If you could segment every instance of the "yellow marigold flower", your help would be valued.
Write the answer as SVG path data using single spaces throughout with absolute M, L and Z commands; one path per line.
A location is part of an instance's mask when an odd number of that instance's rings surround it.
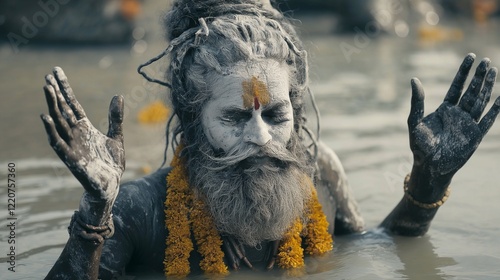
M 312 255 L 319 255 L 327 252 L 333 250 L 333 240 L 332 236 L 328 231 L 328 226 L 329 224 L 325 215 L 322 210 L 322 207 L 318 200 L 317 194 L 315 190 L 313 190 L 311 199 L 309 201 L 307 206 L 308 212 L 305 239 L 306 246 L 305 250 L 307 254 Z
M 150 124 L 166 122 L 168 119 L 170 113 L 170 109 L 166 107 L 164 103 L 160 101 L 154 101 L 154 102 L 143 108 L 139 111 L 138 116 L 138 121 L 141 123 L 146 124 Z
M 278 250 L 277 261 L 279 267 L 287 269 L 300 267 L 304 265 L 303 253 L 303 249 L 301 246 L 301 239 L 300 234 L 302 231 L 302 223 L 300 219 L 297 220 L 286 233 L 280 245 Z

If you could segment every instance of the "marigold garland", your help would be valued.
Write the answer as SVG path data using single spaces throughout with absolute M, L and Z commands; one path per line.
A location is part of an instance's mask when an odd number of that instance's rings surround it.
M 292 226 L 285 234 L 278 249 L 277 261 L 278 267 L 286 269 L 302 267 L 304 265 L 303 250 L 301 246 L 302 238 L 301 240 L 300 234 L 302 233 L 303 225 L 301 220 L 297 219 Z
M 332 236 L 328 231 L 329 224 L 320 204 L 318 199 L 316 190 L 310 178 L 305 176 L 302 183 L 311 188 L 311 197 L 306 206 L 306 214 L 307 222 L 305 228 L 299 218 L 287 232 L 280 244 L 277 262 L 279 267 L 287 269 L 294 268 L 298 268 L 304 266 L 303 252 L 309 255 L 320 255 L 333 249 L 333 240 Z M 302 241 L 301 234 L 305 239 L 305 251 L 301 246 Z
M 322 210 L 322 206 L 319 202 L 316 189 L 314 187 L 310 178 L 307 178 L 312 190 L 311 198 L 306 206 L 307 216 L 307 223 L 305 229 L 305 250 L 306 254 L 315 256 L 316 255 L 320 255 L 330 251 L 333 249 L 333 240 L 332 236 L 328 231 L 329 224 L 326 216 Z
M 189 256 L 193 248 L 193 243 L 189 229 L 193 230 L 195 240 L 202 259 L 199 265 L 204 272 L 214 274 L 225 274 L 229 271 L 224 261 L 224 254 L 221 249 L 222 241 L 214 222 L 202 199 L 196 198 L 189 185 L 186 166 L 184 161 L 179 155 L 183 148 L 181 144 L 177 148 L 171 164 L 173 168 L 167 177 L 167 197 L 165 202 L 166 226 L 168 230 L 164 264 L 166 276 L 187 276 L 190 271 Z M 328 222 L 320 204 L 312 180 L 306 176 L 303 183 L 311 188 L 312 194 L 306 206 L 306 216 L 307 222 L 305 226 L 299 217 L 285 234 L 278 249 L 277 260 L 278 267 L 286 269 L 304 267 L 304 253 L 311 255 L 320 255 L 333 249 L 333 238 L 328 232 Z M 304 244 L 306 249 L 302 248 L 302 234 L 305 239 Z
M 221 249 L 222 241 L 220 236 L 216 228 L 212 217 L 206 208 L 204 202 L 200 199 L 195 199 L 191 213 L 192 226 L 195 239 L 198 246 L 198 250 L 202 257 L 200 264 L 200 268 L 205 272 L 211 274 L 224 274 L 228 273 L 228 268 L 224 262 L 224 254 Z
M 166 239 L 166 247 L 164 263 L 165 271 L 165 276 L 187 276 L 190 272 L 189 255 L 193 249 L 193 245 L 190 233 L 190 222 L 188 217 L 189 205 L 192 203 L 193 195 L 188 183 L 186 170 L 184 162 L 178 155 L 182 149 L 181 145 L 178 145 L 175 156 L 171 163 L 173 169 L 167 177 L 167 195 L 165 203 L 165 224 L 168 231 L 168 235 Z

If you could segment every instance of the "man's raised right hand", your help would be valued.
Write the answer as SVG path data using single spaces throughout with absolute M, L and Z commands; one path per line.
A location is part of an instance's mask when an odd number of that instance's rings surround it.
M 45 76 L 46 82 L 44 89 L 50 115 L 45 114 L 41 115 L 51 146 L 59 157 L 83 186 L 86 192 L 80 205 L 80 210 L 87 212 L 86 222 L 97 226 L 106 222 L 110 215 L 112 205 L 117 195 L 121 177 L 125 168 L 125 158 L 122 126 L 124 107 L 124 101 L 122 96 L 114 96 L 109 107 L 109 129 L 106 136 L 92 125 L 79 102 L 77 101 L 66 76 L 61 68 L 55 67 L 52 74 Z

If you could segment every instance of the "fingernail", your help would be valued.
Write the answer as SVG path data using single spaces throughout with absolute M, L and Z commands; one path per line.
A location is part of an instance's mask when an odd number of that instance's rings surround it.
M 485 64 L 487 65 L 485 66 L 489 66 L 490 62 L 491 62 L 489 58 L 485 57 L 486 58 L 483 58 L 481 62 Z
M 50 116 L 49 116 L 45 114 L 41 114 L 40 116 L 43 121 L 49 122 L 50 120 Z
M 64 73 L 61 67 L 57 66 L 56 65 L 53 69 L 53 72 L 57 74 L 64 74 Z
M 476 57 L 477 56 L 473 53 L 469 53 L 468 55 L 467 53 L 466 60 L 470 62 L 471 61 L 473 61 Z

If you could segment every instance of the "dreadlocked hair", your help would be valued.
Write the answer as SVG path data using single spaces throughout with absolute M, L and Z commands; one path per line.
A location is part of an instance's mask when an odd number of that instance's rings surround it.
M 294 129 L 302 140 L 304 131 L 315 142 L 311 134 L 305 126 L 304 96 L 308 93 L 308 70 L 306 53 L 291 23 L 267 1 L 263 0 L 177 0 L 170 11 L 164 16 L 164 24 L 166 31 L 166 38 L 171 42 L 164 54 L 170 54 L 170 63 L 165 78 L 170 82 L 171 100 L 174 110 L 174 114 L 179 120 L 173 127 L 172 149 L 177 145 L 178 137 L 181 133 L 186 141 L 183 153 L 189 159 L 191 154 L 196 148 L 193 144 L 203 132 L 201 125 L 201 110 L 211 96 L 207 83 L 207 77 L 214 72 L 223 75 L 228 74 L 228 69 L 238 62 L 262 59 L 273 59 L 279 62 L 284 62 L 289 67 L 290 79 L 290 90 L 289 94 L 294 116 Z M 171 121 L 167 126 L 167 146 Z

